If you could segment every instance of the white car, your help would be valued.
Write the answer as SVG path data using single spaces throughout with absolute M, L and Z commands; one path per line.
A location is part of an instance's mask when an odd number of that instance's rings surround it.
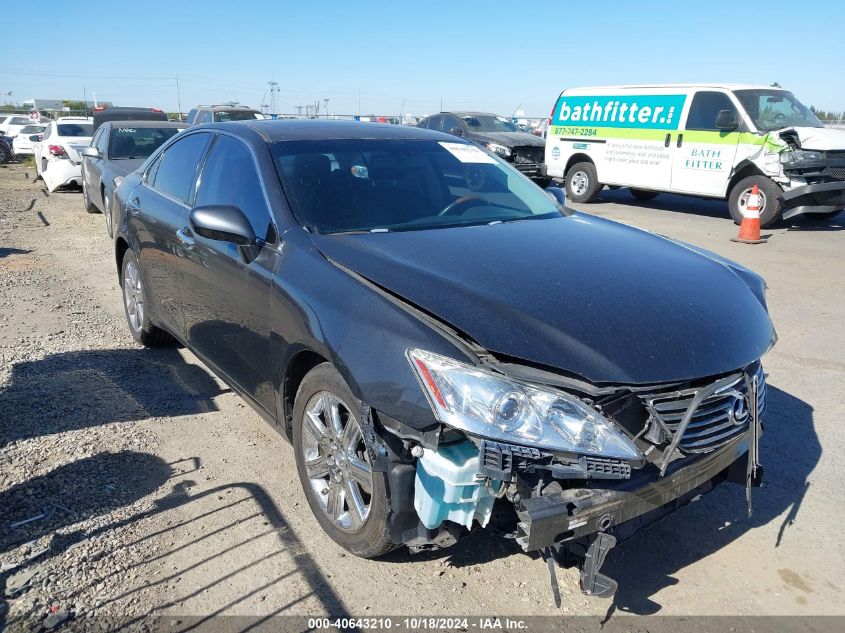
M 30 119 L 27 115 L 15 114 L 17 115 L 6 115 L 0 116 L 0 133 L 10 137 L 14 137 L 17 136 L 21 129 L 27 126 L 38 123 L 38 121 Z
M 59 187 L 69 185 L 81 186 L 82 178 L 80 151 L 88 145 L 93 134 L 93 119 L 89 117 L 64 117 L 48 124 L 45 129 L 40 142 L 33 147 L 37 178 L 42 178 L 49 192 L 53 192 Z
M 46 129 L 46 125 L 35 124 L 23 127 L 13 139 L 12 146 L 15 155 L 30 155 L 34 153 L 34 146 L 41 141 L 42 135 Z

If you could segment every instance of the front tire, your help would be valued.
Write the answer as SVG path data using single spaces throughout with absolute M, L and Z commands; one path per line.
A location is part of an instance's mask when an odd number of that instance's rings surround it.
M 591 162 L 581 162 L 573 165 L 567 172 L 565 178 L 565 185 L 567 197 L 570 201 L 578 203 L 585 203 L 593 201 L 601 188 L 597 180 L 597 175 L 595 167 Z
M 125 313 L 131 334 L 137 342 L 147 347 L 159 347 L 170 343 L 174 340 L 170 334 L 150 322 L 140 268 L 136 257 L 133 251 L 127 249 L 123 259 L 121 271 L 121 285 L 123 294 Z
M 389 506 L 386 475 L 371 468 L 365 446 L 357 400 L 336 368 L 331 363 L 323 363 L 311 370 L 304 378 L 296 395 L 293 413 L 293 443 L 299 477 L 311 510 L 324 532 L 347 551 L 362 558 L 373 558 L 391 551 L 395 546 L 390 539 L 388 528 Z
M 736 224 L 741 224 L 745 207 L 753 186 L 757 185 L 761 199 L 760 222 L 761 228 L 772 226 L 780 220 L 782 213 L 782 206 L 778 199 L 783 191 L 779 185 L 767 177 L 760 175 L 753 175 L 745 178 L 736 183 L 730 192 L 728 202 L 730 214 Z

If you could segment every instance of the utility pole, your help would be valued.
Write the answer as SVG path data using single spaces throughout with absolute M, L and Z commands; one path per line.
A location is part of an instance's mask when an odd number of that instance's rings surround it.
M 182 116 L 181 99 L 179 79 L 176 75 L 175 81 L 177 96 L 177 103 L 179 119 L 179 122 L 182 122 Z
M 270 93 L 270 115 L 277 114 L 276 107 L 276 95 L 279 91 L 278 82 L 272 80 L 268 82 Z

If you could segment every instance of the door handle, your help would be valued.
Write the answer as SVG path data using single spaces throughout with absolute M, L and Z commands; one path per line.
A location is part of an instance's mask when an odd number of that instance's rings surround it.
M 683 135 L 682 133 L 678 135 L 677 142 L 677 147 L 681 147 L 682 145 L 683 139 Z
M 195 238 L 189 233 L 189 229 L 187 227 L 183 227 L 176 231 L 176 236 L 180 243 L 184 248 L 189 250 L 192 249 L 195 243 Z
M 139 200 L 140 199 L 136 197 L 127 202 L 127 207 L 130 212 L 134 215 L 138 214 L 140 211 Z
M 664 146 L 668 148 L 670 146 L 671 140 L 671 134 L 669 133 L 667 133 L 665 137 L 665 139 Z

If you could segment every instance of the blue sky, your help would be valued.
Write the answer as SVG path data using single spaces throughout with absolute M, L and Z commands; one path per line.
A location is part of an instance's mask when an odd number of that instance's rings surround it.
M 845 110 L 845 87 L 840 60 L 845 59 L 845 16 L 831 0 L 802 3 L 787 1 L 610 2 L 602 0 L 530 3 L 468 0 L 372 3 L 328 0 L 259 2 L 234 1 L 122 3 L 97 1 L 46 3 L 37 8 L 38 20 L 7 20 L 0 43 L 0 93 L 13 92 L 12 99 L 45 98 L 82 98 L 84 91 L 119 105 L 151 105 L 176 110 L 177 94 L 173 77 L 179 75 L 183 111 L 196 104 L 235 100 L 258 108 L 271 80 L 279 81 L 278 111 L 295 112 L 295 106 L 327 98 L 330 113 L 358 113 L 359 93 L 362 114 L 428 113 L 444 109 L 483 109 L 509 115 L 519 107 L 529 116 L 547 116 L 557 94 L 565 87 L 644 82 L 779 82 L 806 103 L 830 110 Z

